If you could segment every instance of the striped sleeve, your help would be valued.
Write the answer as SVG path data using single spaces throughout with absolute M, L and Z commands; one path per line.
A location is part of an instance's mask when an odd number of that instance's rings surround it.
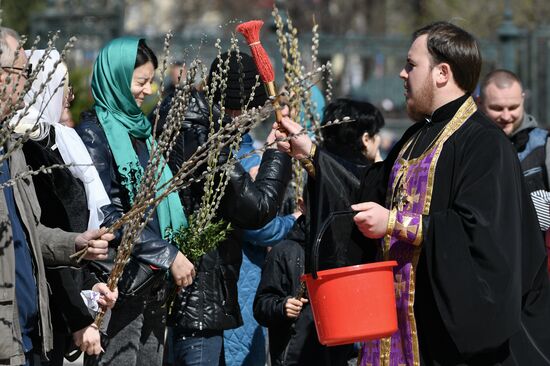
M 541 230 L 544 231 L 548 230 L 550 227 L 550 192 L 542 190 L 531 192 L 531 198 L 535 208 Z

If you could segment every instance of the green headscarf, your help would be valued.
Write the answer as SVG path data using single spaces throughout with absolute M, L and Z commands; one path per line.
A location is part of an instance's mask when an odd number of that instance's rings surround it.
M 144 173 L 131 142 L 130 135 L 138 139 L 146 139 L 149 153 L 154 142 L 151 135 L 152 126 L 136 102 L 131 92 L 131 84 L 137 53 L 139 38 L 133 37 L 121 37 L 113 40 L 101 49 L 94 65 L 92 80 L 92 92 L 95 103 L 94 108 L 100 122 L 104 130 L 122 180 L 121 184 L 127 189 L 131 204 Z M 157 208 L 157 213 L 162 234 L 166 239 L 169 229 L 176 231 L 182 226 L 187 228 L 187 220 L 178 194 L 174 192 L 162 201 Z M 168 181 L 173 176 L 166 165 L 159 180 L 159 186 Z M 162 192 L 157 191 L 157 196 Z

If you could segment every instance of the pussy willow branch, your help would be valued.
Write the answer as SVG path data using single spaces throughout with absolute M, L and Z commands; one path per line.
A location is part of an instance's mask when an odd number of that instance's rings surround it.
M 138 194 L 134 202 L 134 206 L 143 206 L 142 202 L 147 202 L 150 198 L 156 194 L 157 188 L 163 169 L 167 168 L 167 162 L 181 127 L 183 116 L 188 105 L 187 101 L 190 95 L 190 86 L 195 74 L 195 67 L 191 67 L 187 75 L 187 80 L 182 86 L 178 86 L 176 93 L 172 100 L 172 104 L 165 122 L 164 127 L 157 144 L 153 144 L 151 148 L 150 158 L 141 184 L 138 190 Z M 169 53 L 169 43 L 170 35 L 167 35 L 165 53 Z M 158 122 L 158 113 L 156 119 Z
M 200 177 L 200 179 L 189 178 L 191 175 L 207 162 L 210 146 L 214 143 L 220 141 L 221 147 L 229 146 L 237 137 L 235 134 L 235 128 L 243 128 L 247 129 L 265 119 L 272 113 L 273 109 L 271 105 L 267 104 L 259 110 L 255 111 L 254 109 L 234 119 L 235 123 L 224 126 L 217 132 L 209 136 L 208 140 L 202 145 L 197 150 L 188 160 L 183 163 L 178 172 L 174 173 L 173 178 L 168 182 L 158 187 L 163 193 L 157 197 L 153 197 L 148 200 L 135 205 L 116 222 L 111 227 L 109 231 L 114 232 L 124 225 L 126 221 L 135 216 L 139 216 L 152 205 L 161 200 L 169 194 L 205 177 L 210 172 L 206 171 Z M 253 113 L 261 118 L 256 119 L 250 118 Z
M 159 110 L 163 99 L 165 87 L 165 81 L 168 61 L 169 59 L 169 54 L 170 40 L 173 35 L 171 30 L 165 35 L 164 46 L 164 50 L 163 54 L 166 56 L 162 60 L 162 65 L 160 73 L 161 77 L 161 83 L 159 89 L 157 93 L 158 101 L 156 106 L 156 110 Z M 157 126 L 159 118 L 159 113 L 155 113 L 155 118 L 153 122 L 153 127 L 152 132 L 154 139 L 156 136 Z
M 316 23 L 315 16 L 313 16 L 313 25 L 314 23 L 312 30 L 313 35 L 312 42 L 311 51 L 312 49 L 312 55 L 311 59 L 312 63 L 312 67 L 315 68 L 317 67 L 318 59 L 319 41 L 318 24 Z
M 13 132 L 15 128 L 28 113 L 31 106 L 34 105 L 39 95 L 42 94 L 47 85 L 51 80 L 59 64 L 64 61 L 67 53 L 74 45 L 76 38 L 72 36 L 61 53 L 61 57 L 54 63 L 53 68 L 47 75 L 45 81 L 41 83 L 38 90 L 33 96 L 32 100 L 27 104 L 26 104 L 17 121 L 13 124 L 8 122 L 2 124 L 0 131 L 0 145 L 4 146 L 10 137 L 13 141 L 5 152 L 0 155 L 0 164 L 10 157 L 13 152 L 21 148 L 24 143 L 29 139 L 31 134 L 39 128 L 39 124 L 37 122 L 33 128 L 29 129 L 24 133 L 19 136 L 14 136 Z M 35 80 L 38 74 L 43 68 L 45 61 L 49 56 L 52 49 L 50 44 L 50 47 L 40 59 L 35 70 L 33 70 L 32 76 L 26 82 L 24 90 L 20 95 L 18 99 L 17 105 L 23 102 L 24 97 L 29 88 Z M 11 119 L 16 111 L 8 117 L 7 121 Z
M 235 140 L 239 139 L 241 134 L 267 118 L 273 110 L 271 103 L 259 109 L 254 108 L 233 119 L 232 123 L 219 126 L 219 130 L 209 135 L 207 142 L 199 147 L 195 153 L 182 166 L 169 181 L 159 186 L 158 181 L 159 170 L 155 167 L 146 167 L 153 170 L 152 178 L 144 183 L 140 184 L 139 192 L 132 208 L 108 229 L 112 232 L 125 225 L 123 238 L 118 250 L 114 268 L 111 272 L 108 283 L 109 287 L 113 290 L 123 272 L 125 264 L 128 260 L 134 244 L 146 225 L 149 219 L 160 203 L 164 199 L 169 195 L 198 180 L 218 169 L 222 171 L 228 169 L 229 162 L 205 171 L 196 179 L 192 176 L 200 166 L 210 161 L 211 155 L 208 150 L 213 146 L 220 150 L 224 147 L 230 146 Z M 96 318 L 96 323 L 99 327 L 104 314 L 100 312 Z M 224 79 L 219 82 L 223 87 Z M 175 131 L 175 136 L 180 131 Z M 149 162 L 154 162 L 153 157 Z M 211 93 L 216 89 L 212 88 Z M 155 154 L 160 150 L 155 150 Z M 234 161 L 231 157 L 229 161 Z M 219 70 L 222 75 L 223 71 Z
M 159 186 L 159 180 L 166 162 L 162 155 L 169 155 L 181 126 L 184 113 L 179 113 L 182 108 L 184 112 L 191 89 L 189 85 L 179 91 L 171 107 L 163 132 L 160 137 L 158 145 L 152 144 L 156 148 L 151 148 L 150 158 L 138 190 L 132 209 L 136 214 L 127 213 L 125 222 L 120 220 L 126 224 L 123 234 L 123 238 L 118 250 L 115 265 L 111 272 L 108 282 L 109 288 L 114 289 L 121 276 L 134 244 L 160 202 L 170 194 L 176 191 L 176 185 L 167 185 Z M 188 169 L 182 169 L 171 178 L 169 182 L 182 182 L 188 175 L 192 173 L 210 157 L 208 150 L 203 149 L 203 154 L 200 159 L 191 159 L 183 165 Z M 229 130 L 235 135 L 223 136 L 225 128 L 220 129 L 221 133 L 212 135 L 215 146 L 220 149 L 224 146 L 229 145 L 238 133 L 240 128 L 239 124 L 231 124 Z M 99 313 L 96 319 L 96 324 L 101 324 L 103 314 Z M 220 81 L 222 88 L 225 83 L 224 77 Z M 117 230 L 114 224 L 108 231 Z M 224 65 L 228 69 L 228 60 Z M 190 72 L 189 77 L 194 76 Z M 159 162 L 162 167 L 159 169 Z M 191 164 L 196 160 L 196 164 Z
M 131 253 L 134 244 L 146 225 L 151 216 L 162 200 L 178 189 L 181 189 L 182 183 L 186 181 L 186 177 L 197 169 L 199 165 L 197 164 L 192 165 L 193 159 L 188 164 L 184 164 L 184 166 L 169 182 L 171 184 L 164 187 L 159 187 L 159 193 L 155 198 L 149 195 L 149 199 L 140 202 L 130 210 L 136 213 L 128 212 L 124 217 L 119 220 L 120 225 L 126 224 L 123 235 L 123 238 L 118 250 L 114 266 L 109 277 L 108 286 L 113 290 L 116 286 L 122 274 Z M 94 322 L 100 327 L 103 317 L 103 313 L 99 312 Z M 233 135 L 221 142 L 222 144 L 227 145 L 231 143 L 237 136 Z M 116 230 L 116 223 L 108 230 L 112 232 Z M 188 171 L 184 167 L 191 167 Z M 193 181 L 189 179 L 187 185 Z M 204 158 L 199 162 L 204 163 Z M 141 208 L 135 208 L 141 204 Z M 204 153 L 208 152 L 204 149 Z M 144 195 L 139 197 L 146 197 Z
M 171 193 L 186 187 L 195 182 L 200 181 L 209 174 L 220 171 L 227 168 L 223 165 L 215 168 L 209 172 L 203 172 L 199 177 L 190 177 L 200 166 L 205 163 L 204 156 L 205 152 L 203 148 L 202 151 L 197 151 L 187 162 L 183 164 L 178 173 L 174 175 L 173 179 L 163 186 L 164 189 L 162 194 L 144 203 L 140 206 L 135 206 L 110 227 L 109 231 L 113 232 L 117 230 L 134 217 L 142 214 L 152 206 L 159 202 Z M 304 129 L 300 132 L 295 134 L 291 134 L 287 137 L 271 143 L 265 144 L 262 148 L 256 149 L 249 153 L 244 155 L 240 158 L 234 157 L 227 161 L 230 165 L 240 160 L 262 152 L 276 144 L 283 141 L 289 141 L 294 138 L 311 132 Z M 355 122 L 348 117 L 341 120 L 336 120 L 328 122 L 324 125 L 318 128 L 321 129 L 340 124 Z M 266 115 L 272 114 L 272 107 L 266 104 Z M 234 138 L 230 138 L 223 144 L 228 145 Z M 200 149 L 209 143 L 207 143 L 198 148 Z
M 47 166 L 43 165 L 36 169 L 24 171 L 0 185 L 0 190 L 15 185 L 17 181 L 41 174 L 51 174 L 53 169 L 59 169 L 72 167 L 79 166 L 91 166 L 88 164 L 76 164 L 72 163 L 70 164 L 54 164 Z
M 286 27 L 289 31 L 285 31 L 285 25 L 276 6 L 272 12 L 275 22 L 277 30 L 277 39 L 283 61 L 284 72 L 288 90 L 291 96 L 289 104 L 292 119 L 299 119 L 300 124 L 311 132 L 315 131 L 317 141 L 321 141 L 321 136 L 318 128 L 320 125 L 320 115 L 317 111 L 317 104 L 312 100 L 311 87 L 305 87 L 299 83 L 295 83 L 294 86 L 290 86 L 291 82 L 294 78 L 302 78 L 305 69 L 302 63 L 302 59 L 299 45 L 298 30 L 294 27 L 289 15 L 287 15 Z M 304 181 L 304 171 L 301 164 L 297 161 L 293 161 L 292 168 L 293 177 L 291 183 L 294 190 L 294 201 L 297 205 L 298 200 L 302 197 Z M 314 20 L 314 25 L 312 31 L 313 35 L 311 48 L 312 54 L 311 66 L 316 69 L 319 42 L 318 27 Z M 303 118 L 300 112 L 303 111 Z
M 191 229 L 194 232 L 198 235 L 202 230 L 207 228 L 217 213 L 218 208 L 225 193 L 225 189 L 229 181 L 229 174 L 233 167 L 228 161 L 224 165 L 225 169 L 221 169 L 218 174 L 213 170 L 218 164 L 221 151 L 224 146 L 216 143 L 210 152 L 207 164 L 207 172 L 212 172 L 205 177 L 204 191 L 198 211 L 194 213 L 196 218 L 195 223 Z M 256 87 L 259 87 L 259 78 L 257 74 L 256 81 L 251 90 L 248 100 L 245 100 L 244 79 L 244 68 L 242 64 L 242 58 L 238 44 L 238 40 L 232 32 L 230 52 L 235 52 L 238 66 L 238 72 L 240 91 L 240 96 L 241 113 L 245 113 L 248 109 L 248 105 L 254 98 Z M 237 130 L 234 141 L 229 145 L 229 154 L 228 158 L 230 158 L 233 152 L 237 150 L 241 140 L 242 133 Z M 229 62 L 228 57 L 223 64 L 223 68 L 222 73 L 228 74 Z M 224 90 L 226 87 L 226 81 L 223 77 L 221 87 L 222 101 L 224 97 Z M 211 115 L 210 133 L 213 132 L 212 116 Z M 219 124 L 223 123 L 223 115 L 219 120 Z
M 211 80 L 206 84 L 205 88 L 206 94 L 209 104 L 210 111 L 209 136 L 215 135 L 215 124 L 217 122 L 218 126 L 223 127 L 225 112 L 224 102 L 227 85 L 227 75 L 229 71 L 229 63 L 230 59 L 228 56 L 225 61 L 221 59 L 222 53 L 221 40 L 217 39 L 215 46 L 217 49 L 217 69 L 212 74 Z M 212 173 L 206 176 L 199 210 L 195 213 L 198 226 L 207 226 L 211 202 L 214 198 L 214 191 L 213 189 L 215 177 Z M 223 135 L 219 135 L 210 145 L 214 148 L 209 149 L 206 161 L 207 167 L 206 169 L 209 173 L 217 164 L 221 150 Z M 217 121 L 214 122 L 213 110 L 215 93 L 218 88 L 220 91 L 220 115 Z M 233 35 L 229 52 L 235 51 L 236 46 L 235 37 Z
M 217 176 L 214 172 L 219 162 L 220 153 L 225 146 L 219 143 L 224 136 L 222 136 L 211 146 L 207 160 L 207 173 L 205 180 L 201 202 L 197 211 L 193 213 L 195 216 L 194 224 L 191 230 L 198 236 L 202 230 L 208 227 L 215 216 L 229 180 L 229 171 L 233 168 L 228 164 L 224 164 L 226 169 L 222 169 Z M 218 67 L 215 71 L 213 77 L 214 84 L 211 89 L 207 84 L 206 92 L 210 105 L 210 134 L 214 133 L 214 124 L 212 112 L 213 96 L 213 92 L 216 88 L 216 81 L 221 82 L 219 87 L 221 98 L 220 104 L 221 108 L 221 114 L 218 120 L 219 125 L 223 124 L 225 111 L 224 107 L 225 90 L 227 87 L 227 81 L 225 77 L 229 70 L 229 57 L 224 61 L 221 60 L 221 48 L 219 42 L 217 42 L 218 54 Z M 255 88 L 259 85 L 256 77 L 256 82 L 251 91 L 249 99 L 245 101 L 244 80 L 244 68 L 241 61 L 242 59 L 238 45 L 238 40 L 233 32 L 229 52 L 235 52 L 238 66 L 238 76 L 239 80 L 241 113 L 245 113 L 250 102 L 254 97 L 255 93 Z M 240 143 L 242 133 L 237 130 L 235 137 L 229 146 L 229 158 Z
M 327 61 L 326 66 L 326 78 L 325 76 L 326 83 L 326 91 L 325 89 L 326 97 L 326 102 L 329 103 L 332 101 L 333 91 L 332 93 L 333 87 L 333 72 L 332 65 L 330 61 Z
M 187 73 L 185 81 L 176 87 L 176 91 L 173 99 L 172 100 L 172 107 L 169 111 L 166 120 L 165 126 L 167 126 L 161 134 L 160 138 L 161 140 L 160 145 L 162 148 L 161 152 L 165 158 L 164 162 L 166 164 L 176 143 L 177 137 L 181 128 L 188 105 L 188 101 L 191 97 L 192 83 L 196 75 L 196 70 L 200 63 L 193 62 Z
M 278 9 L 275 5 L 272 12 L 275 21 L 276 29 L 277 41 L 279 45 L 279 48 L 283 63 L 283 71 L 285 78 L 285 82 L 288 86 L 292 79 L 290 71 L 292 68 L 292 64 L 290 61 L 288 50 L 288 43 L 287 38 L 285 34 L 285 26 L 281 16 Z
M 155 188 L 160 180 L 162 170 L 165 168 L 166 164 L 163 160 L 164 140 L 162 139 L 163 135 L 161 135 L 160 144 L 152 142 L 150 149 L 149 158 L 137 191 L 137 194 L 134 199 L 135 202 L 140 202 L 155 192 Z M 169 56 L 170 40 L 172 36 L 171 32 L 168 32 L 165 37 L 162 68 L 162 75 L 165 74 L 167 66 L 167 60 Z M 161 90 L 164 90 L 164 77 L 161 82 Z M 153 128 L 156 130 L 158 118 L 155 118 L 155 122 Z M 157 108 L 160 106 L 161 100 L 158 101 Z
M 18 85 L 22 77 L 26 78 L 25 82 L 23 88 L 23 92 L 19 94 L 17 101 L 13 104 L 9 103 L 2 107 L 2 115 L 6 114 L 5 108 L 9 108 L 8 120 L 11 120 L 14 114 L 19 110 L 19 106 L 23 104 L 24 96 L 31 87 L 35 80 L 39 72 L 42 68 L 52 49 L 55 41 L 59 36 L 59 32 L 56 32 L 48 41 L 48 46 L 45 51 L 45 53 L 38 61 L 37 65 L 33 70 L 29 78 L 27 78 L 22 73 L 18 75 L 16 80 L 12 85 L 13 88 L 11 92 L 15 93 L 16 84 Z M 8 139 L 19 122 L 27 113 L 30 105 L 26 105 L 24 110 L 19 119 L 14 125 L 8 124 L 8 126 L 2 126 L 2 130 L 0 144 L 4 145 L 6 137 Z M 35 50 L 36 40 L 29 57 L 23 68 L 25 68 L 29 65 L 29 61 Z M 5 96 L 6 90 L 9 82 L 9 78 L 7 83 L 5 84 L 2 91 L 2 96 Z M 19 56 L 19 50 L 16 50 L 14 56 L 14 63 Z M 72 48 L 71 38 L 64 48 Z M 41 85 L 40 88 L 43 89 L 45 85 Z M 46 82 L 50 82 L 48 78 Z
M 0 106 L 0 111 L 1 115 L 12 115 L 16 110 L 22 100 L 20 97 L 17 102 L 13 104 L 11 103 L 7 103 L 4 105 Z M 6 94 L 8 91 L 8 86 L 10 83 L 12 76 L 8 75 L 6 83 L 2 87 L 0 91 L 0 95 L 2 100 L 7 99 L 9 98 L 9 94 L 6 98 Z M 12 51 L 13 55 L 12 54 L 13 59 L 12 64 L 8 66 L 13 67 L 19 56 L 20 48 Z M 22 75 L 20 74 L 12 85 L 11 93 L 15 93 L 16 87 L 19 83 Z M 27 91 L 32 83 L 28 80 L 26 80 L 24 86 L 24 90 Z M 39 37 L 36 37 L 35 42 L 31 51 L 31 55 L 33 53 L 35 48 L 34 46 L 38 43 Z M 21 37 L 20 43 L 21 48 L 26 41 L 26 37 Z M 26 67 L 28 63 L 22 67 Z M 31 79 L 35 79 L 32 76 Z M 9 112 L 6 111 L 9 110 Z
M 137 225 L 144 227 L 151 217 L 160 202 L 171 193 L 187 187 L 193 183 L 200 181 L 209 174 L 213 174 L 224 170 L 228 170 L 237 163 L 242 160 L 252 156 L 263 152 L 279 142 L 289 141 L 294 138 L 310 132 L 304 129 L 300 133 L 292 134 L 285 138 L 279 139 L 273 142 L 264 144 L 262 148 L 252 150 L 251 152 L 245 154 L 238 158 L 235 156 L 228 159 L 227 163 L 216 167 L 208 172 L 204 172 L 199 176 L 185 179 L 196 170 L 196 166 L 184 174 L 178 176 L 162 194 L 154 198 L 149 200 L 142 206 L 135 206 L 112 225 L 107 231 L 113 233 L 125 225 L 128 228 L 133 228 Z M 337 120 L 331 121 L 320 127 L 321 129 L 331 126 L 346 123 L 356 122 L 346 116 L 341 120 Z M 87 247 L 71 256 L 72 257 L 79 257 L 79 261 L 86 255 Z M 134 235 L 140 236 L 141 231 L 136 231 L 137 235 L 129 231 L 127 235 L 126 228 L 123 237 L 126 235 L 126 241 L 134 237 Z M 131 247 L 128 251 L 128 246 L 125 246 L 121 256 L 131 252 Z M 114 278 L 108 278 L 114 285 L 113 290 L 119 280 Z M 141 219 L 145 213 L 145 219 Z M 123 264 L 120 260 L 118 263 Z M 269 111 L 268 115 L 272 114 Z

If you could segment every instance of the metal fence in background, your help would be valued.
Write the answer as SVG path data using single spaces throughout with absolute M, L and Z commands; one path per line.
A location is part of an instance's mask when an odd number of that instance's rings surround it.
M 334 95 L 367 99 L 381 108 L 389 124 L 401 129 L 408 124 L 404 108 L 403 83 L 398 75 L 405 62 L 411 37 L 350 35 L 342 36 L 320 34 L 319 58 L 321 62 L 331 60 L 335 68 Z M 550 27 L 540 27 L 529 33 L 514 27 L 509 15 L 498 30 L 496 39 L 480 41 L 484 61 L 482 75 L 497 67 L 504 67 L 516 72 L 523 81 L 527 96 L 526 103 L 527 111 L 532 114 L 545 126 L 550 126 Z M 70 66 L 91 65 L 100 47 L 109 40 L 123 34 L 124 14 L 122 1 L 107 1 L 105 6 L 98 6 L 96 1 L 87 1 L 74 8 L 50 9 L 32 17 L 32 36 L 40 35 L 44 40 L 52 30 L 60 29 L 65 37 L 75 35 L 80 39 L 71 53 Z M 176 58 L 184 58 L 188 62 L 196 56 L 209 66 L 217 51 L 214 46 L 216 36 L 204 37 L 176 35 L 171 42 L 171 54 Z M 277 75 L 282 76 L 282 64 L 275 34 L 266 27 L 262 35 L 262 43 L 274 61 Z M 164 34 L 148 37 L 148 43 L 160 56 L 164 39 Z M 303 33 L 301 37 L 304 59 L 310 57 L 308 53 L 311 45 L 311 35 Z M 230 40 L 226 39 L 222 43 L 227 48 Z M 246 50 L 246 45 L 242 41 L 241 46 Z M 86 3 L 93 4 L 87 7 Z

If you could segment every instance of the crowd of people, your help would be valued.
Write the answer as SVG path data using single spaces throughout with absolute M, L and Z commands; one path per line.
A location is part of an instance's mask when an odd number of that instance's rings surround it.
M 521 80 L 510 70 L 492 70 L 480 83 L 480 96 L 475 96 L 482 63 L 480 46 L 471 34 L 448 22 L 436 22 L 415 31 L 402 73 L 407 112 L 413 123 L 384 159 L 380 156 L 382 113 L 368 102 L 339 98 L 323 107 L 320 137 L 304 134 L 300 114 L 283 105 L 282 118 L 274 123 L 262 154 L 255 153 L 249 131 L 245 131 L 238 149 L 223 148 L 216 158 L 222 165 L 234 155 L 239 159 L 229 171 L 216 217 L 231 225 L 220 244 L 193 262 L 175 244 L 171 232 L 187 227 L 189 218 L 199 211 L 205 188 L 199 180 L 163 199 L 145 224 L 115 290 L 106 285 L 124 230 L 107 230 L 132 208 L 158 136 L 167 128 L 186 72 L 182 62 L 172 65 L 172 83 L 151 115 L 146 116 L 140 106 L 150 94 L 159 60 L 143 38 L 124 37 L 111 40 L 101 49 L 94 64 L 90 87 L 95 105 L 74 124 L 68 112 L 73 97 L 66 66 L 57 50 L 23 51 L 17 32 L 0 27 L 0 78 L 2 127 L 9 133 L 2 148 L 0 210 L 0 365 L 60 366 L 78 350 L 85 354 L 84 365 L 346 365 L 355 358 L 358 365 L 550 365 L 550 264 L 545 240 L 550 226 L 549 133 L 524 111 L 524 94 Z M 334 212 L 347 210 L 351 214 L 336 220 L 323 239 L 318 268 L 324 269 L 385 260 L 397 260 L 394 272 L 398 330 L 390 337 L 330 348 L 319 343 L 310 301 L 300 276 L 312 270 L 311 247 L 323 222 Z M 207 79 L 192 88 L 171 153 L 159 169 L 160 185 L 167 182 L 207 140 L 210 132 L 231 123 L 247 109 L 270 103 L 264 87 L 257 87 L 258 70 L 252 56 L 231 50 L 213 60 Z M 290 185 L 293 157 L 307 175 L 302 199 L 296 199 Z M 21 178 L 21 172 L 60 163 L 61 168 Z M 108 314 L 101 329 L 93 320 L 99 310 Z M 223 88 L 211 85 L 225 66 Z M 77 262 L 73 253 L 84 251 L 84 262 Z M 350 122 L 328 125 L 349 118 Z

